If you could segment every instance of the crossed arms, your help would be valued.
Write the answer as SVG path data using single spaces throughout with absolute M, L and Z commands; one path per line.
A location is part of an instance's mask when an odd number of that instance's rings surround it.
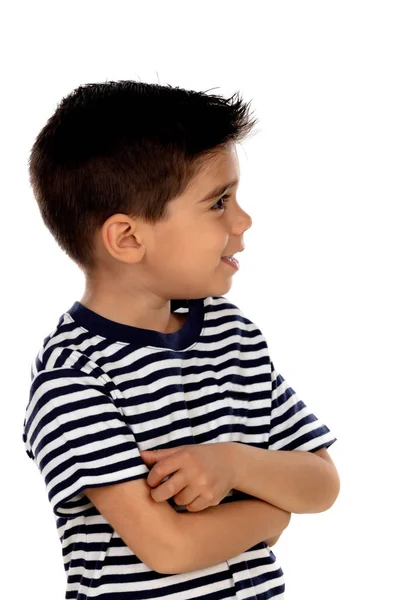
M 145 563 L 158 572 L 167 574 L 184 573 L 216 565 L 240 554 L 263 540 L 268 540 L 269 545 L 275 543 L 284 529 L 289 525 L 291 512 L 322 512 L 332 505 L 339 492 L 339 478 L 334 465 L 325 448 L 315 452 L 283 451 L 270 451 L 232 442 L 230 458 L 235 466 L 232 488 L 242 491 L 254 498 L 209 507 L 199 512 L 178 513 L 165 501 L 156 501 L 151 495 L 151 489 L 143 478 L 112 485 L 85 489 L 85 493 L 136 555 Z

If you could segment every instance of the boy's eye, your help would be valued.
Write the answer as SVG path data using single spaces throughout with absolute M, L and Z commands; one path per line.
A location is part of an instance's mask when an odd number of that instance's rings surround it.
M 214 206 L 212 206 L 210 210 L 214 210 L 213 211 L 217 210 L 221 210 L 225 207 L 223 206 L 218 207 L 217 204 L 222 201 L 224 201 L 224 204 L 229 201 L 230 195 L 225 195 L 221 197 Z

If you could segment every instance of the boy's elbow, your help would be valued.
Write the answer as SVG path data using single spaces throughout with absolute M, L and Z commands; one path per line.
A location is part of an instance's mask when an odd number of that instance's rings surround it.
M 339 475 L 337 473 L 334 486 L 334 490 L 332 496 L 331 501 L 328 507 L 329 509 L 335 503 L 339 495 L 340 491 L 340 487 L 341 487 Z
M 325 492 L 321 501 L 319 509 L 313 512 L 324 512 L 330 509 L 336 501 L 340 492 L 340 480 L 339 476 L 335 467 L 332 467 L 331 473 L 328 480 L 324 484 L 324 488 Z
M 339 475 L 335 467 L 332 464 L 332 477 L 331 492 L 328 504 L 327 509 L 331 508 L 336 501 L 339 495 L 341 486 L 340 479 Z
M 325 512 L 331 508 L 336 501 L 340 491 L 340 478 L 334 466 L 333 468 L 326 471 L 323 478 L 320 481 L 318 487 L 308 494 L 308 498 L 303 500 L 302 505 L 298 507 L 298 510 L 292 511 L 298 514 L 313 514 Z

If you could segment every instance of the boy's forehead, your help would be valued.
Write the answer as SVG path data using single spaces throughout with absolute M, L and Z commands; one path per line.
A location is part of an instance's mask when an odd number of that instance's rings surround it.
M 193 179 L 188 189 L 189 193 L 200 194 L 199 201 L 205 201 L 213 198 L 221 192 L 239 183 L 240 174 L 239 162 L 235 146 L 232 149 L 220 152 L 205 163 L 199 172 Z

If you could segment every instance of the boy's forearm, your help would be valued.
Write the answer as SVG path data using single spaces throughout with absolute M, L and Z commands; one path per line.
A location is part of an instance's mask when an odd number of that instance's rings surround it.
M 164 573 L 184 573 L 214 566 L 238 555 L 260 542 L 280 534 L 288 526 L 290 519 L 290 513 L 258 499 L 246 499 L 210 507 L 202 511 L 193 513 L 189 512 L 177 514 L 178 535 L 175 548 L 171 549 L 165 565 Z

